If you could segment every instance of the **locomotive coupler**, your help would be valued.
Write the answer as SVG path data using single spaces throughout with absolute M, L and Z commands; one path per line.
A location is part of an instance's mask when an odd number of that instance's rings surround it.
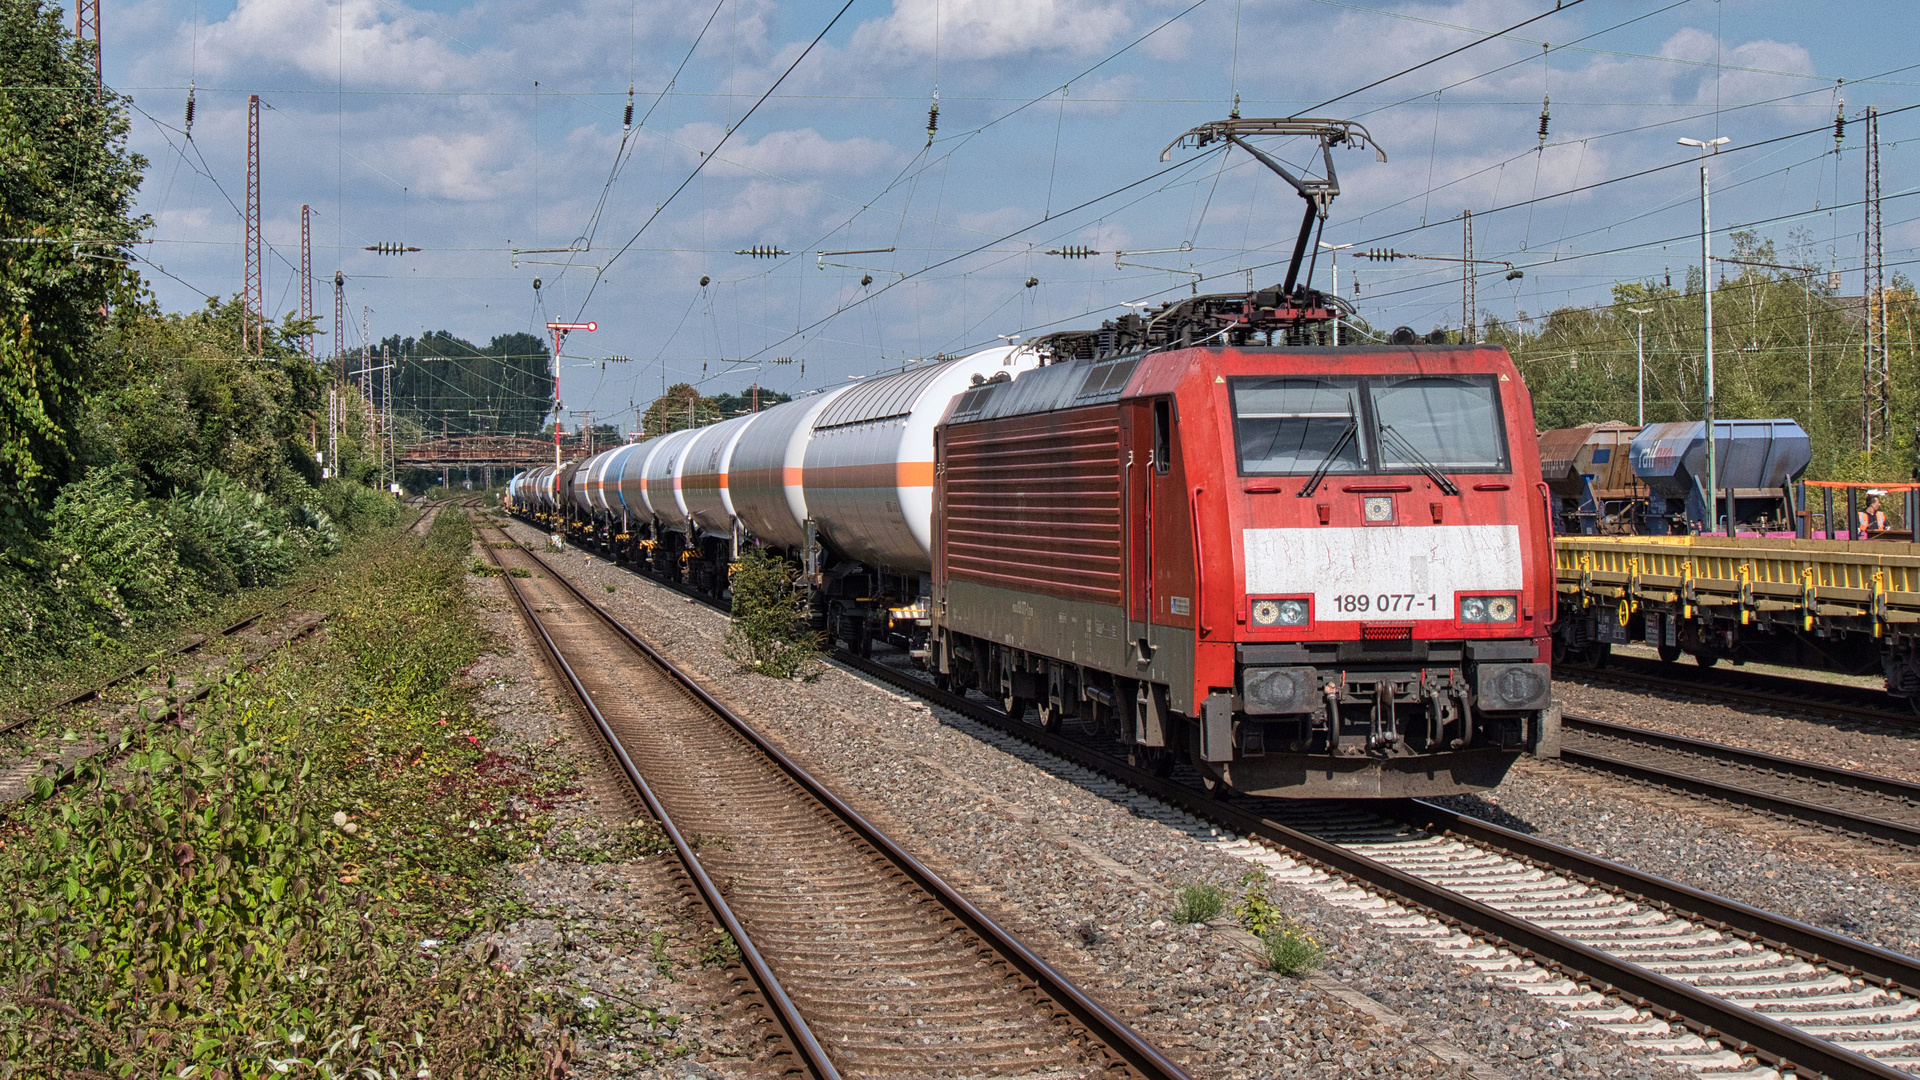
M 1377 751 L 1387 749 L 1398 741 L 1396 722 L 1396 697 L 1392 679 L 1383 677 L 1376 684 L 1367 749 Z

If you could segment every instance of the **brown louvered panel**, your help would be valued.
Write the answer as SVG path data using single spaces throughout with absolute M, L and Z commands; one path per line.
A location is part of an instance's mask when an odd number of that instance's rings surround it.
M 946 432 L 943 519 L 946 567 L 949 578 L 1073 599 L 1115 604 L 1122 600 L 1122 511 L 1117 409 L 1109 406 L 951 426 Z

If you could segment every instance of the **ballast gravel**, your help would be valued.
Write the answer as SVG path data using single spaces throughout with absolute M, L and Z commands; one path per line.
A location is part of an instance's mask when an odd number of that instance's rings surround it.
M 603 758 L 598 737 L 550 676 L 537 646 L 500 579 L 467 578 L 485 625 L 500 644 L 467 671 L 480 689 L 477 710 L 509 750 L 574 779 L 537 810 L 555 821 L 542 853 L 509 869 L 511 895 L 526 907 L 523 916 L 486 939 L 500 948 L 500 961 L 534 978 L 539 991 L 575 1002 L 583 1018 L 570 1032 L 570 1055 L 558 1077 L 696 1080 L 773 1075 L 752 1019 L 737 1003 L 742 978 L 734 970 L 704 962 L 701 953 L 714 934 L 709 914 L 688 885 L 672 853 L 636 857 L 618 842 L 628 824 L 646 814 Z
M 1076 769 L 1035 754 L 1033 765 L 970 733 L 972 725 L 829 665 L 814 680 L 782 682 L 744 674 L 722 651 L 726 620 L 721 614 L 593 555 L 573 550 L 544 557 L 597 601 L 685 668 L 845 799 L 1199 1078 L 1263 1078 L 1276 1076 L 1667 1077 L 1685 1075 L 1667 1063 L 1456 964 L 1413 940 L 1389 937 L 1356 914 L 1281 886 L 1270 893 L 1327 951 L 1321 971 L 1308 978 L 1285 978 L 1264 969 L 1253 938 L 1229 914 L 1202 926 L 1176 924 L 1170 915 L 1179 886 L 1204 881 L 1241 895 L 1250 864 L 1215 847 L 1220 838 L 1192 819 L 1160 821 L 1071 782 Z M 546 536 L 516 522 L 514 538 L 544 549 Z

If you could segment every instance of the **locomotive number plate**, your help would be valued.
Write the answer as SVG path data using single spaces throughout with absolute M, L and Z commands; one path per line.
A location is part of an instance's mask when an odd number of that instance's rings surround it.
M 1439 603 L 1438 594 L 1393 593 L 1383 592 L 1374 594 L 1360 593 L 1334 594 L 1334 608 L 1339 613 L 1416 613 L 1433 616 L 1444 613 L 1444 607 Z

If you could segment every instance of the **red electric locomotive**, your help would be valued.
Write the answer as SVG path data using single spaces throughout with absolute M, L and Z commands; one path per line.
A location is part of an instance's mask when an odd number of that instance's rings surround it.
M 1034 343 L 1047 362 L 1016 377 L 998 376 L 959 395 L 937 432 L 930 660 L 947 684 L 984 691 L 1018 717 L 1031 704 L 1050 727 L 1068 716 L 1093 720 L 1160 768 L 1188 760 L 1210 784 L 1249 793 L 1298 797 L 1411 797 L 1485 789 L 1499 783 L 1517 753 L 1557 754 L 1558 714 L 1550 698 L 1550 625 L 1555 610 L 1551 529 L 1529 394 L 1504 349 L 1418 343 L 1404 327 L 1390 344 L 1333 345 L 1335 300 L 1294 282 L 1300 250 L 1286 283 L 1275 290 L 1195 298 Z

